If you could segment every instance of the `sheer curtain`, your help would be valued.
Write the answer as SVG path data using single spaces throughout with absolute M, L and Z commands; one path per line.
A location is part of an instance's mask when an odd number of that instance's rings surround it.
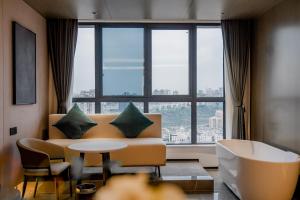
M 247 77 L 247 73 L 250 66 L 251 47 L 252 33 L 252 20 L 222 20 L 221 24 L 223 37 L 224 47 L 224 51 L 225 65 L 227 73 L 228 80 L 232 97 L 233 107 L 232 130 L 232 138 L 237 139 L 249 139 L 246 134 L 245 125 L 244 110 L 244 102 L 243 102 Z

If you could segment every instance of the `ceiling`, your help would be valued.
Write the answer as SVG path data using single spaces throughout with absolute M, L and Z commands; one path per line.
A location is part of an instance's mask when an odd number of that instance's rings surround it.
M 275 5 L 282 0 L 23 0 L 26 2 L 32 7 L 46 17 L 76 18 L 80 20 L 119 21 L 199 21 L 217 21 L 222 19 L 237 18 L 246 18 L 257 17 Z

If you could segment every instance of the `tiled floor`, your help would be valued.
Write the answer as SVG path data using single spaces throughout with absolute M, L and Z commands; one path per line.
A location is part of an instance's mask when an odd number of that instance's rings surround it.
M 208 170 L 207 170 L 212 177 L 214 177 L 215 181 L 214 189 L 214 193 L 206 194 L 193 194 L 187 195 L 187 200 L 239 200 L 235 196 L 222 182 L 217 169 L 210 169 Z M 50 189 L 50 193 L 38 192 L 36 198 L 33 198 L 34 183 L 30 182 L 27 189 L 25 199 L 28 200 L 55 200 L 54 190 L 52 193 Z M 76 198 L 72 197 L 71 199 L 69 195 L 66 191 L 66 194 L 61 195 L 61 200 L 72 200 Z M 51 186 L 50 182 L 47 186 L 47 184 L 44 184 L 40 186 L 39 191 L 45 191 L 45 188 L 41 188 L 44 187 L 52 187 Z M 18 188 L 21 189 L 21 187 Z
M 208 173 L 214 178 L 214 193 L 212 194 L 198 194 L 188 195 L 188 200 L 238 200 L 238 199 L 229 189 L 222 181 L 218 170 L 216 169 L 207 169 Z

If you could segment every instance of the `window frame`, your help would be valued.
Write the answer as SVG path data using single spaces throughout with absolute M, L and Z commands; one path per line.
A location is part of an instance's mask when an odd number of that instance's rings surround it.
M 96 23 L 98 22 L 93 23 L 79 22 L 79 28 L 90 27 L 95 27 L 95 97 L 73 97 L 72 102 L 78 102 L 82 103 L 87 102 L 91 102 L 95 103 L 95 113 L 101 113 L 101 102 L 126 102 L 130 101 L 135 102 L 140 102 L 144 103 L 144 112 L 149 113 L 149 102 L 191 102 L 191 143 L 169 144 L 167 145 L 191 145 L 214 144 L 214 142 L 210 143 L 197 143 L 197 102 L 223 102 L 223 138 L 226 139 L 226 126 L 225 128 L 226 120 L 225 87 L 224 50 L 223 51 L 223 97 L 198 97 L 197 94 L 197 27 L 204 27 L 219 28 L 221 23 Z M 127 96 L 115 95 L 111 96 L 103 95 L 103 82 L 102 55 L 102 28 L 144 28 L 144 87 L 143 96 Z M 151 34 L 152 30 L 189 30 L 189 64 L 188 71 L 189 81 L 188 79 L 189 94 L 185 95 L 152 95 L 152 38 Z

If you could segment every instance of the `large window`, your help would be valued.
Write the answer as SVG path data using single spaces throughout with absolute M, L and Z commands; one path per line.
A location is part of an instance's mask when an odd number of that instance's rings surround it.
M 95 97 L 95 31 L 94 27 L 88 26 L 84 26 L 86 27 L 79 28 L 78 32 L 77 45 L 74 62 L 74 74 L 73 93 L 73 97 Z
M 197 30 L 197 96 L 202 97 L 223 97 L 223 53 L 222 34 L 220 28 L 216 28 L 199 27 Z
M 152 101 L 149 105 L 149 109 L 150 113 L 161 113 L 162 115 L 162 132 L 163 140 L 168 143 L 180 144 L 181 143 L 191 143 L 191 103 L 189 102 L 158 102 L 152 103 Z
M 103 95 L 108 96 L 112 95 L 119 96 L 143 96 L 143 88 L 144 82 L 143 78 L 144 68 L 144 40 L 143 36 L 144 32 L 143 28 L 103 28 L 102 31 L 102 47 L 103 91 Z
M 189 30 L 152 30 L 152 92 L 153 95 L 180 95 L 182 94 L 187 95 L 189 92 L 189 87 L 188 83 L 189 75 Z
M 98 24 L 91 25 L 80 24 L 77 47 L 75 58 L 73 100 L 87 113 L 121 113 L 131 100 L 143 113 L 162 113 L 162 138 L 168 144 L 183 144 L 212 143 L 224 137 L 225 106 L 223 72 L 223 44 L 221 30 L 218 24 L 201 25 L 193 24 Z
M 199 101 L 197 103 L 197 143 L 208 143 L 216 141 L 223 138 L 224 130 L 223 128 L 224 124 L 224 103 L 223 59 L 223 45 L 221 29 L 218 27 L 211 27 L 201 26 L 197 28 L 197 96 Z M 211 100 L 208 103 L 207 100 Z
M 101 113 L 105 114 L 109 114 L 120 113 L 128 106 L 129 102 L 102 102 L 101 105 Z M 133 102 L 134 105 L 142 112 L 144 112 L 144 106 L 142 102 Z
M 224 124 L 223 117 L 223 102 L 198 102 L 197 105 L 197 141 L 198 143 L 205 142 L 207 143 L 216 141 L 223 138 L 223 122 Z

